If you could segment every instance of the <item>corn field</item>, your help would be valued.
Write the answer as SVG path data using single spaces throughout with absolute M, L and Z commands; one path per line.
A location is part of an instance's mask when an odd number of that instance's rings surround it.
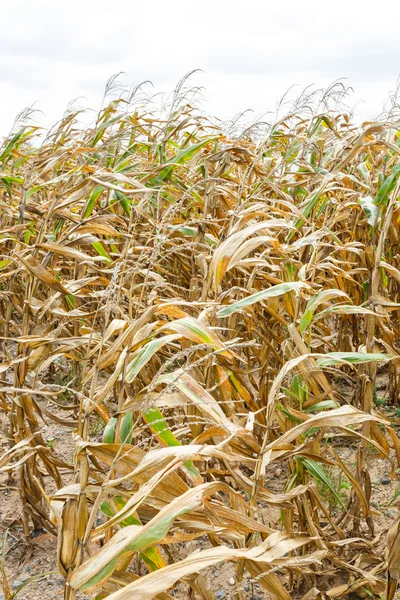
M 57 537 L 57 569 L 65 579 L 64 598 L 86 597 L 114 600 L 172 599 L 179 584 L 193 600 L 216 600 L 207 577 L 208 569 L 229 562 L 235 566 L 231 597 L 240 600 L 251 598 L 244 582 L 256 581 L 267 597 L 290 598 L 394 597 L 400 572 L 400 537 L 396 520 L 377 532 L 369 464 L 383 458 L 396 478 L 400 464 L 400 445 L 395 423 L 376 403 L 376 379 L 386 378 L 388 405 L 399 406 L 400 214 L 400 129 L 394 118 L 359 124 L 348 114 L 324 104 L 298 103 L 288 115 L 259 130 L 219 122 L 198 111 L 180 89 L 161 113 L 125 97 L 110 102 L 86 128 L 77 127 L 78 113 L 71 111 L 45 134 L 34 125 L 17 124 L 0 149 L 0 405 L 7 444 L 0 457 L 0 469 L 18 482 L 24 536 L 42 526 Z M 74 440 L 74 460 L 64 460 L 43 437 L 42 425 L 52 420 L 69 430 Z M 339 476 L 348 483 L 345 495 L 335 483 Z M 271 491 L 271 481 L 279 480 L 280 492 Z

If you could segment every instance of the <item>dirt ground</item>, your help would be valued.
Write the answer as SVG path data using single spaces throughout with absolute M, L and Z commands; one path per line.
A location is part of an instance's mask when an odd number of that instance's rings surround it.
M 62 596 L 64 579 L 57 571 L 56 556 L 56 538 L 45 530 L 34 531 L 28 539 L 24 538 L 21 523 L 21 503 L 19 498 L 17 482 L 8 482 L 8 473 L 0 473 L 0 532 L 3 548 L 3 558 L 7 577 L 11 591 L 18 600 L 52 600 Z M 399 513 L 400 497 L 400 481 L 397 477 L 391 478 L 391 462 L 380 457 L 375 453 L 368 456 L 369 471 L 372 482 L 372 505 L 375 511 L 374 519 L 377 531 L 384 533 Z M 235 580 L 235 566 L 229 563 L 206 569 L 203 573 L 206 582 L 215 597 L 219 600 L 232 598 L 238 584 Z M 68 462 L 72 462 L 74 448 L 71 429 L 50 422 L 42 428 L 44 437 L 58 455 Z M 243 592 L 246 600 L 262 600 L 269 597 L 258 584 L 247 576 L 239 585 Z M 282 491 L 283 478 L 275 465 L 269 474 L 268 488 L 272 491 Z M 209 545 L 206 540 L 200 540 L 173 552 L 183 556 L 198 548 L 203 549 Z M 178 600 L 186 600 L 188 596 L 187 586 L 180 584 L 172 594 Z M 267 523 L 273 526 L 278 523 L 280 514 L 278 509 L 268 511 Z M 335 450 L 346 459 L 353 450 L 347 446 L 335 443 Z M 7 450 L 7 442 L 4 435 L 4 427 L 0 426 L 0 437 L 3 450 Z M 378 547 L 384 549 L 384 534 L 378 542 Z M 8 597 L 4 595 L 0 591 L 0 600 Z M 77 598 L 89 598 L 79 594 Z M 25 583 L 25 587 L 19 588 Z

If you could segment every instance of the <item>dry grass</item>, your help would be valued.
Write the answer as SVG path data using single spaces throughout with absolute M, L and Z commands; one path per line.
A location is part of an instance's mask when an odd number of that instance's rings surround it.
M 400 461 L 400 443 L 389 423 L 372 408 L 377 369 L 387 369 L 390 401 L 399 402 L 399 206 L 400 136 L 392 121 L 355 125 L 347 114 L 301 106 L 261 136 L 229 133 L 183 101 L 180 88 L 171 108 L 161 117 L 123 100 L 115 101 L 101 111 L 94 125 L 82 131 L 75 126 L 76 114 L 70 113 L 37 145 L 33 126 L 16 129 L 0 150 L 0 239 L 1 409 L 7 414 L 9 449 L 1 458 L 0 466 L 19 475 L 24 533 L 42 525 L 58 536 L 58 566 L 66 579 L 65 598 L 74 599 L 78 589 L 100 598 L 121 599 L 173 598 L 168 592 L 182 579 L 190 586 L 192 598 L 214 599 L 198 571 L 223 561 L 236 562 L 235 598 L 244 599 L 243 578 L 245 571 L 281 600 L 299 596 L 337 598 L 353 592 L 379 597 L 389 576 L 388 596 L 394 595 L 400 565 L 397 523 L 391 531 L 387 563 L 377 552 L 366 451 Z M 53 419 L 74 430 L 76 451 L 73 466 L 64 464 L 46 443 L 41 432 L 42 419 Z M 175 562 L 174 544 L 207 538 L 206 548 Z M 328 474 L 337 467 L 352 485 L 344 501 Z M 346 464 L 335 450 L 335 439 L 354 447 L 354 462 Z M 283 486 L 280 495 L 269 490 L 271 467 L 282 469 Z M 267 507 L 282 508 L 281 521 L 273 527 L 262 518 Z M 139 556 L 149 573 L 140 577 L 128 567 Z M 342 573 L 341 585 L 326 588 L 327 575 Z M 75 482 L 66 486 L 60 471 L 70 468 Z M 102 443 L 94 434 L 99 419 L 105 429 Z M 59 491 L 49 497 L 49 478 Z M 69 382 L 60 382 L 67 369 Z

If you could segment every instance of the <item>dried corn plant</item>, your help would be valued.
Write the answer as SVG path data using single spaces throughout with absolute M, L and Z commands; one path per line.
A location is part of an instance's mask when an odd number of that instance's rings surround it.
M 382 557 L 374 523 L 367 455 L 389 459 L 394 471 L 400 460 L 400 444 L 391 423 L 372 407 L 377 370 L 387 373 L 391 402 L 399 402 L 399 304 L 400 136 L 395 122 L 357 124 L 339 111 L 299 106 L 260 135 L 239 133 L 200 114 L 186 101 L 182 85 L 160 115 L 130 98 L 112 101 L 85 130 L 76 126 L 77 114 L 70 113 L 43 139 L 35 127 L 16 128 L 0 150 L 0 239 L 1 407 L 8 424 L 9 449 L 1 458 L 1 469 L 18 475 L 25 533 L 40 525 L 57 535 L 59 571 L 65 576 L 65 599 L 75 599 L 78 589 L 98 599 L 167 599 L 178 582 L 186 583 L 191 598 L 214 599 L 202 570 L 229 560 L 236 566 L 234 598 L 245 599 L 245 573 L 280 600 L 301 596 L 339 598 L 355 592 L 361 597 L 382 595 L 388 573 L 388 597 L 394 596 L 399 571 L 397 522 L 390 531 L 387 557 Z M 73 431 L 76 449 L 72 465 L 59 457 L 45 442 L 40 427 L 50 419 Z M 327 474 L 335 468 L 351 483 L 347 499 L 342 497 Z M 281 494 L 269 490 L 273 471 L 281 472 Z M 346 460 L 336 448 L 340 440 L 352 449 L 352 460 Z M 332 574 L 341 574 L 341 585 L 327 585 Z M 271 510 L 281 515 L 271 527 Z M 59 371 L 68 372 L 68 381 L 60 381 Z M 94 423 L 104 430 L 98 437 Z

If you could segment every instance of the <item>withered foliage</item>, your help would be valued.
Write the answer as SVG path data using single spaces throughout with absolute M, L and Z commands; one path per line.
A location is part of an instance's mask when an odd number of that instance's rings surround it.
M 400 445 L 394 428 L 373 407 L 377 371 L 387 374 L 389 401 L 399 401 L 399 312 L 400 138 L 394 122 L 354 124 L 347 114 L 300 109 L 274 124 L 262 135 L 238 134 L 198 113 L 189 103 L 175 103 L 165 117 L 118 99 L 101 111 L 93 125 L 81 130 L 71 112 L 38 143 L 34 126 L 16 128 L 0 149 L 0 285 L 1 371 L 0 401 L 7 425 L 8 449 L 0 458 L 1 469 L 18 475 L 25 536 L 35 527 L 45 527 L 58 537 L 58 568 L 65 577 L 65 599 L 74 599 L 78 590 L 111 600 L 167 598 L 178 581 L 188 584 L 193 598 L 214 599 L 201 569 L 229 560 L 236 566 L 234 597 L 245 599 L 245 573 L 280 600 L 301 596 L 338 598 L 352 593 L 376 597 L 395 594 L 400 565 L 400 546 L 397 522 L 389 532 L 386 558 L 381 554 L 385 532 L 375 532 L 368 464 L 379 456 L 391 461 L 393 474 L 400 459 Z M 73 465 L 61 457 L 44 439 L 41 426 L 51 419 L 72 430 L 76 444 Z M 203 544 L 180 560 L 174 546 L 182 542 L 191 549 L 199 538 Z M 348 482 L 347 495 L 335 484 L 335 472 Z M 280 492 L 271 489 L 273 473 L 278 473 Z M 139 560 L 146 566 L 140 573 L 131 566 Z

